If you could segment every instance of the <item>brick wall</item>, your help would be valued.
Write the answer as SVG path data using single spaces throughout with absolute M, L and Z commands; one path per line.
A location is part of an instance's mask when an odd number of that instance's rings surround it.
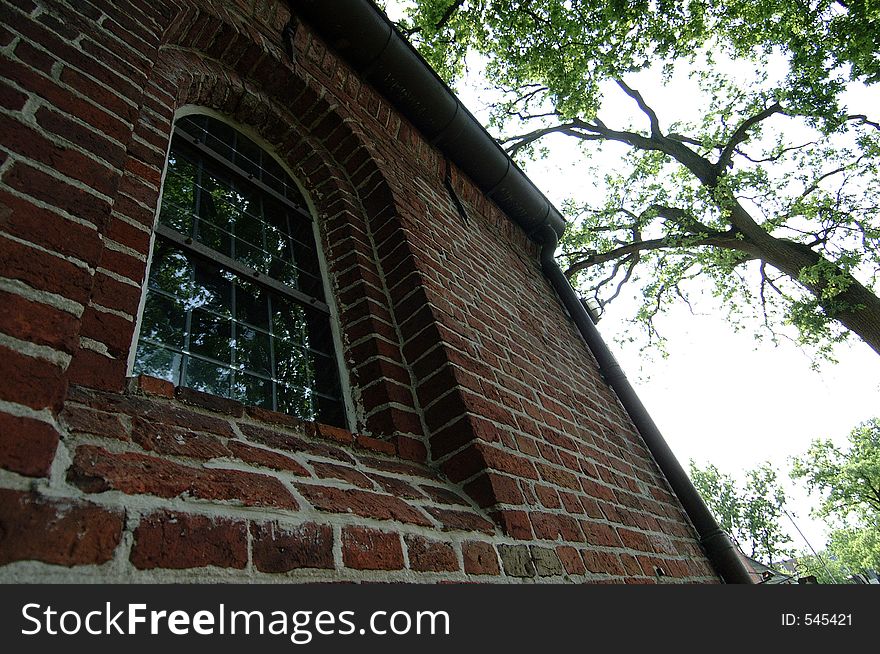
M 272 0 L 115 2 L 100 0 L 64 3 L 3 0 L 0 47 L 0 470 L 0 578 L 18 581 L 73 578 L 202 580 L 260 578 L 389 580 L 716 581 L 686 517 L 540 270 L 535 246 L 453 166 L 448 172 L 467 213 L 460 216 L 443 182 L 450 165 L 385 101 L 351 72 L 281 3 Z M 298 420 L 146 378 L 126 378 L 174 114 L 188 104 L 211 109 L 256 132 L 294 171 L 316 209 L 356 412 L 354 433 Z

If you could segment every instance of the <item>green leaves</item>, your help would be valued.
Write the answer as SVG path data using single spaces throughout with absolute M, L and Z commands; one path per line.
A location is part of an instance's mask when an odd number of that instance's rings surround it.
M 777 473 L 770 463 L 765 463 L 745 472 L 745 483 L 739 484 L 732 476 L 721 472 L 712 463 L 701 469 L 693 461 L 689 461 L 689 474 L 696 488 L 723 530 L 735 540 L 746 554 L 769 565 L 791 556 L 790 539 L 781 528 L 780 521 L 785 510 L 786 496 L 777 479 Z
M 831 534 L 828 549 L 831 554 L 852 570 L 880 569 L 880 418 L 874 418 L 859 425 L 849 434 L 847 447 L 839 447 L 830 440 L 815 440 L 805 454 L 792 460 L 792 478 L 803 479 L 809 492 L 820 496 L 821 502 L 814 513 L 837 527 Z
M 656 321 L 673 303 L 690 303 L 691 295 L 714 297 L 735 328 L 748 324 L 762 335 L 791 338 L 823 355 L 851 330 L 880 352 L 880 300 L 873 291 L 880 264 L 880 118 L 844 106 L 846 84 L 855 80 L 862 85 L 880 81 L 880 27 L 876 2 L 817 0 L 665 0 L 661 2 L 561 0 L 421 0 L 412 7 L 404 26 L 426 57 L 451 81 L 463 72 L 470 53 L 478 53 L 496 92 L 491 121 L 509 152 L 522 159 L 552 156 L 560 135 L 578 142 L 582 152 L 593 154 L 606 142 L 625 154 L 594 175 L 600 181 L 592 194 L 564 203 L 572 224 L 562 241 L 562 264 L 580 291 L 604 306 L 625 293 L 625 286 L 637 282 L 641 302 L 632 319 L 653 345 L 663 345 Z M 651 104 L 665 89 L 651 97 L 626 84 L 639 71 L 666 80 L 688 73 L 700 94 L 666 106 L 664 116 Z M 625 101 L 638 118 L 621 119 L 619 107 L 608 115 L 607 103 L 614 98 Z M 580 179 L 595 173 L 585 158 L 570 161 Z

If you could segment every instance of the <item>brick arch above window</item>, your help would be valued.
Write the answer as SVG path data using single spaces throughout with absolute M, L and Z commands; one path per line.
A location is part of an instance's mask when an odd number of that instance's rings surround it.
M 266 70 L 268 88 L 276 89 L 279 72 L 288 74 L 291 86 L 303 89 L 294 103 L 285 95 L 286 106 L 261 86 L 260 76 L 245 80 L 234 69 L 188 50 L 165 46 L 157 62 L 129 151 L 129 162 L 105 233 L 114 241 L 135 230 L 125 245 L 145 257 L 150 233 L 133 225 L 152 228 L 153 213 L 159 199 L 159 180 L 175 111 L 189 105 L 204 107 L 245 126 L 266 143 L 308 192 L 317 217 L 332 290 L 339 307 L 344 357 L 349 369 L 358 429 L 379 437 L 392 437 L 406 444 L 410 458 L 425 458 L 424 432 L 410 371 L 402 352 L 401 334 L 389 284 L 418 274 L 404 233 L 399 224 L 395 195 L 367 141 L 324 99 L 300 84 L 290 70 Z M 84 348 L 75 355 L 71 381 L 111 389 L 121 388 L 126 370 L 124 362 L 132 336 L 143 270 L 132 270 L 128 276 L 132 283 L 120 283 L 111 266 L 111 276 L 103 283 L 96 281 L 92 295 L 96 319 L 84 320 L 81 336 L 89 342 L 101 342 L 108 320 L 124 323 L 113 327 L 114 341 L 103 355 Z M 105 250 L 101 257 L 111 264 L 115 253 Z

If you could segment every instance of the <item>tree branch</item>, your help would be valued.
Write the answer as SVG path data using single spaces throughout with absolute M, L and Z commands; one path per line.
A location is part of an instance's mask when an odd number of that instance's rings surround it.
M 656 113 L 645 101 L 643 97 L 638 91 L 630 88 L 623 80 L 619 79 L 616 82 L 621 89 L 629 96 L 634 99 L 641 110 L 649 118 L 652 138 L 660 138 L 663 136 L 659 125 L 659 120 Z
M 846 119 L 848 121 L 858 121 L 858 124 L 868 125 L 876 129 L 880 130 L 880 123 L 873 121 L 869 120 L 866 115 L 862 114 L 858 114 L 854 115 L 848 115 Z
M 778 113 L 785 113 L 781 105 L 777 102 L 762 111 L 743 121 L 734 132 L 721 153 L 718 160 L 715 165 L 718 175 L 722 174 L 724 170 L 732 165 L 732 158 L 737 146 L 747 139 L 749 131 L 756 125 L 762 121 Z
M 673 238 L 665 237 L 656 239 L 638 240 L 604 252 L 593 254 L 569 266 L 565 271 L 565 275 L 570 278 L 576 273 L 596 265 L 612 261 L 631 254 L 657 250 L 681 248 L 681 238 Z M 759 258 L 759 254 L 749 247 L 748 242 L 735 238 L 733 231 L 700 238 L 688 240 L 688 246 L 711 246 L 740 251 L 748 255 L 748 260 Z

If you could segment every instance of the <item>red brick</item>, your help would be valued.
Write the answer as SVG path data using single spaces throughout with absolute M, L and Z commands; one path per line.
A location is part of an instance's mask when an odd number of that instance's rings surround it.
M 145 394 L 170 398 L 174 398 L 174 386 L 172 382 L 147 375 L 141 374 L 136 378 L 138 388 Z
M 85 433 L 118 440 L 126 441 L 130 440 L 129 430 L 123 423 L 118 415 L 75 405 L 69 402 L 65 406 L 60 416 L 70 433 Z
M 406 523 L 428 526 L 432 524 L 422 512 L 399 498 L 388 495 L 384 495 L 353 489 L 340 489 L 335 487 L 297 484 L 297 489 L 317 510 L 339 513 L 353 513 L 360 516 L 380 520 L 395 520 Z
M 132 426 L 132 440 L 146 450 L 162 454 L 173 455 L 207 460 L 231 455 L 230 451 L 216 436 L 194 432 L 185 428 L 134 418 Z
M 125 358 L 110 358 L 93 350 L 81 348 L 75 354 L 68 368 L 68 378 L 71 384 L 80 384 L 99 389 L 118 392 L 122 391 L 125 386 L 125 375 L 127 367 L 127 362 Z
M 4 146 L 15 152 L 43 165 L 64 176 L 84 183 L 104 195 L 113 197 L 119 172 L 108 167 L 105 163 L 89 158 L 74 149 L 55 144 L 30 126 L 6 116 L 0 116 L 0 132 L 5 133 Z M 74 213 L 75 202 L 101 204 L 100 200 L 76 187 L 66 185 L 68 196 L 55 198 L 51 204 L 56 205 L 61 202 L 70 213 Z M 42 194 L 41 189 L 20 189 L 32 194 L 36 192 Z M 44 201 L 46 197 L 38 197 Z
M 387 406 L 367 416 L 367 429 L 376 434 L 387 434 L 402 433 L 422 436 L 422 426 L 419 418 L 412 410 L 406 410 L 396 406 Z
M 593 545 L 608 547 L 621 547 L 621 542 L 614 528 L 608 525 L 600 523 L 588 521 L 581 521 L 581 527 L 587 542 Z
M 205 409 L 213 412 L 226 414 L 235 417 L 241 417 L 244 413 L 243 405 L 238 401 L 189 388 L 183 386 L 175 388 L 175 398 L 183 403 Z
M 141 287 L 119 281 L 99 271 L 95 275 L 93 298 L 96 303 L 108 308 L 116 310 L 133 316 L 137 314 L 141 297 Z
M 104 343 L 109 353 L 115 358 L 126 359 L 131 345 L 134 333 L 134 322 L 126 318 L 99 310 L 93 307 L 86 307 L 82 317 L 82 324 L 80 330 L 81 336 Z
M 416 499 L 425 500 L 425 495 L 417 490 L 413 485 L 406 481 L 395 478 L 373 473 L 368 473 L 368 477 L 378 484 L 386 493 L 405 499 Z
M 97 229 L 70 220 L 53 211 L 37 206 L 26 199 L 14 196 L 8 192 L 0 191 L 0 224 L 2 231 L 54 252 L 89 262 L 97 261 L 102 246 Z M 47 283 L 53 288 L 60 289 L 60 293 L 83 304 L 91 281 L 86 271 L 76 268 L 64 261 L 60 266 L 62 275 L 56 278 L 55 270 L 21 270 L 22 274 L 31 273 L 29 284 L 37 288 L 42 286 L 35 273 L 41 273 Z M 65 292 L 70 282 L 77 282 L 70 294 Z M 78 276 L 68 280 L 63 276 L 74 272 Z M 28 249 L 20 255 L 26 265 Z M 40 224 L 42 229 L 34 231 L 33 224 Z
M 509 510 L 501 510 L 492 513 L 493 518 L 501 527 L 505 534 L 513 538 L 528 540 L 533 540 L 533 534 L 531 524 L 529 520 L 528 515 L 525 511 Z
M 586 569 L 582 558 L 575 547 L 565 546 L 560 546 L 556 548 L 556 552 L 565 569 L 568 574 L 577 575 L 585 574 Z
M 23 560 L 36 560 L 51 564 L 69 566 L 105 563 L 110 560 L 121 538 L 124 519 L 122 512 L 107 510 L 90 503 L 73 500 L 56 500 L 41 497 L 34 493 L 0 489 L 0 565 Z
M 393 440 L 397 454 L 400 458 L 423 463 L 427 461 L 428 455 L 428 450 L 424 442 L 420 439 L 416 439 L 401 435 L 396 435 Z
M 277 452 L 254 446 L 238 441 L 231 441 L 226 445 L 233 456 L 247 463 L 287 472 L 300 476 L 311 477 L 310 473 L 299 463 L 293 459 Z
M 499 503 L 504 504 L 520 505 L 524 503 L 524 499 L 515 479 L 487 472 L 468 483 L 464 488 L 468 495 L 476 500 L 481 507 L 488 507 Z
M 361 434 L 356 434 L 356 443 L 359 447 L 373 451 L 394 456 L 397 452 L 394 443 L 374 438 Z
M 400 570 L 405 566 L 400 538 L 396 533 L 388 533 L 364 527 L 344 527 L 342 534 L 342 551 L 344 565 L 349 568 L 371 570 Z
M 118 490 L 127 494 L 145 494 L 168 498 L 180 496 L 191 496 L 195 498 L 236 502 L 248 506 L 266 506 L 296 510 L 299 506 L 278 479 L 264 475 L 225 469 L 208 469 L 185 466 L 169 461 L 136 453 L 113 453 L 95 446 L 85 445 L 77 448 L 72 466 L 68 472 L 68 481 L 89 493 L 97 493 L 109 490 Z
M 0 331 L 15 338 L 37 344 L 47 346 L 71 354 L 75 351 L 79 344 L 76 334 L 78 327 L 78 320 L 71 314 L 40 303 L 34 302 L 17 295 L 0 291 Z
M 324 479 L 328 478 L 332 478 L 341 480 L 358 487 L 373 490 L 374 486 L 370 479 L 362 473 L 352 468 L 335 464 L 320 462 L 313 462 L 312 466 L 318 478 Z
M 482 575 L 500 575 L 500 570 L 497 554 L 493 545 L 487 542 L 475 541 L 466 541 L 462 543 L 462 550 L 465 572 L 469 574 Z
M 561 508 L 561 503 L 559 493 L 553 488 L 537 484 L 534 487 L 535 493 L 543 506 L 547 508 Z
M 305 568 L 334 569 L 333 535 L 331 526 L 308 523 L 294 527 L 281 527 L 275 522 L 266 524 L 256 524 L 252 526 L 253 541 L 252 548 L 254 566 L 262 572 L 273 573 L 286 572 L 294 569 Z
M 614 576 L 624 576 L 626 572 L 616 555 L 611 553 L 584 549 L 581 553 L 586 569 L 593 573 L 602 574 L 606 574 Z
M 48 477 L 60 437 L 55 428 L 46 423 L 28 418 L 11 416 L 0 412 L 0 467 L 30 477 Z
M 4 175 L 4 182 L 14 189 L 29 196 L 65 211 L 70 214 L 99 226 L 104 224 L 110 212 L 110 206 L 107 201 L 18 160 Z
M 655 552 L 648 537 L 641 533 L 626 529 L 618 528 L 617 532 L 621 540 L 626 547 L 630 549 L 645 552 Z
M 125 152 L 124 148 L 92 129 L 85 127 L 48 107 L 42 105 L 35 114 L 35 118 L 40 127 L 82 147 L 91 153 L 103 159 L 114 166 L 119 166 L 124 158 Z
M 315 423 L 306 422 L 292 415 L 268 410 L 261 407 L 249 406 L 244 409 L 248 416 L 254 419 L 265 423 L 284 426 L 292 429 L 303 435 L 308 436 L 314 435 L 315 431 Z
M 495 531 L 494 525 L 489 521 L 475 513 L 455 510 L 427 507 L 426 510 L 440 522 L 443 530 L 448 531 L 462 530 L 463 531 L 478 531 L 493 535 Z
M 459 570 L 458 561 L 452 546 L 448 543 L 428 539 L 418 535 L 405 535 L 404 540 L 408 550 L 410 569 L 423 572 L 450 572 Z
M 422 484 L 419 488 L 435 502 L 443 504 L 468 506 L 468 502 L 460 495 L 447 488 L 440 487 Z
M 293 452 L 303 452 L 311 455 L 331 458 L 354 465 L 356 461 L 341 449 L 329 445 L 308 443 L 301 438 L 277 431 L 251 425 L 243 424 L 239 426 L 243 434 L 250 440 L 278 449 Z
M 143 518 L 134 532 L 134 541 L 130 557 L 131 562 L 137 569 L 151 569 L 158 568 L 181 569 L 210 566 L 225 568 L 244 568 L 248 560 L 246 523 L 222 518 L 167 512 L 157 512 Z
M 56 412 L 61 409 L 66 391 L 66 386 L 62 369 L 52 363 L 21 354 L 4 346 L 0 346 L 0 399 L 38 409 L 49 408 Z
M 344 444 L 350 444 L 354 442 L 354 436 L 349 430 L 320 423 L 315 423 L 316 435 L 331 440 Z

